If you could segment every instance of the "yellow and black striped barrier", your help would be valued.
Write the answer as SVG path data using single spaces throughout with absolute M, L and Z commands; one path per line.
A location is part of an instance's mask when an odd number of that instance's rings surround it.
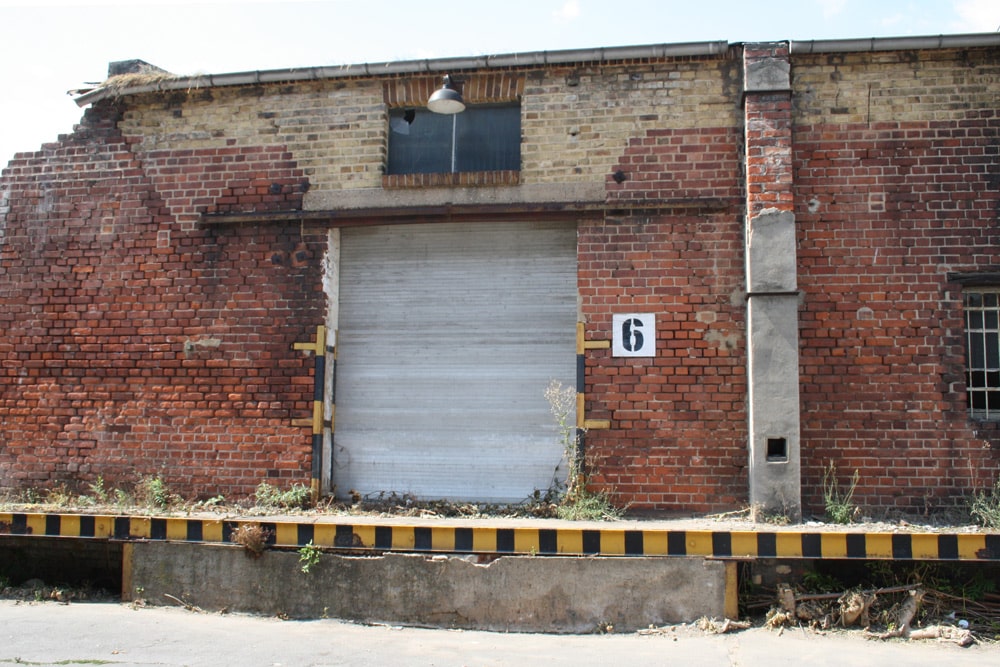
M 327 336 L 326 326 L 318 326 L 314 341 L 306 343 L 300 342 L 293 344 L 293 349 L 312 352 L 315 360 L 314 365 L 313 413 L 311 418 L 291 420 L 294 426 L 307 426 L 312 428 L 312 444 L 311 489 L 313 502 L 317 501 L 321 492 L 323 435 L 324 421 L 324 395 L 326 368 Z M 334 364 L 336 358 L 334 353 Z
M 721 559 L 866 559 L 1000 562 L 1000 533 L 895 533 L 699 530 L 544 527 L 503 528 L 474 525 L 415 525 L 404 523 L 347 523 L 316 521 L 198 518 L 29 513 L 0 513 L 0 536 L 11 535 L 118 540 L 166 540 L 205 543 L 232 543 L 232 535 L 240 524 L 259 523 L 267 532 L 271 546 L 297 548 L 309 543 L 329 549 L 384 552 L 588 556 L 703 557 Z

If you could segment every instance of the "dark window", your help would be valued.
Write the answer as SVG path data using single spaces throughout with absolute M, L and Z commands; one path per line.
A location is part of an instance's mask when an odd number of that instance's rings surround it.
M 970 415 L 976 419 L 1000 421 L 1000 288 L 969 288 L 964 293 L 965 326 L 966 332 L 966 384 Z
M 500 171 L 516 171 L 520 169 L 520 108 L 516 105 L 489 106 L 467 107 L 465 111 L 452 115 L 437 114 L 425 109 L 399 109 L 390 111 L 390 131 L 387 174 L 413 174 Z

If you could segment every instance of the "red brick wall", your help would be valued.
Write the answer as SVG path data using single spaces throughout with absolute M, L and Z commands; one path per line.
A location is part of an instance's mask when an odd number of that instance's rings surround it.
M 749 92 L 744 98 L 745 184 L 747 199 L 747 215 L 752 218 L 758 216 L 765 209 L 792 210 L 792 188 L 793 178 L 791 158 L 791 91 Z M 744 57 L 747 64 L 773 60 L 788 60 L 788 47 L 786 43 L 764 45 L 746 45 Z
M 585 436 L 594 485 L 610 491 L 619 502 L 635 509 L 712 510 L 737 506 L 746 499 L 745 345 L 742 291 L 743 251 L 739 173 L 739 134 L 735 128 L 708 128 L 699 130 L 655 130 L 633 140 L 612 172 L 621 170 L 627 178 L 620 184 L 608 177 L 608 199 L 627 207 L 659 200 L 685 200 L 692 210 L 634 210 L 581 224 L 579 232 L 579 286 L 588 339 L 609 340 L 613 313 L 648 312 L 656 314 L 658 338 L 655 358 L 612 358 L 610 350 L 587 350 L 587 419 L 611 419 L 611 430 L 590 430 Z
M 844 483 L 856 469 L 861 473 L 855 501 L 879 508 L 935 509 L 994 483 L 1000 463 L 1000 433 L 996 425 L 968 420 L 964 390 L 964 352 L 960 286 L 948 283 L 946 274 L 1000 267 L 1000 175 L 1000 119 L 995 110 L 969 112 L 963 120 L 952 121 L 801 125 L 794 128 L 796 221 L 798 229 L 799 284 L 804 293 L 801 318 L 803 500 L 822 509 L 821 482 L 824 466 L 835 464 Z
M 995 79 L 995 57 L 896 53 L 792 57 L 794 96 L 757 94 L 746 120 L 762 152 L 747 154 L 747 189 L 742 171 L 745 142 L 731 62 L 698 74 L 675 63 L 680 94 L 639 83 L 660 74 L 660 63 L 644 63 L 621 92 L 622 75 L 576 79 L 575 106 L 565 103 L 565 76 L 532 82 L 524 94 L 552 106 L 526 112 L 523 184 L 577 183 L 606 172 L 607 215 L 580 222 L 578 271 L 582 314 L 588 339 L 610 339 L 614 312 L 655 312 L 659 331 L 656 358 L 613 358 L 609 350 L 587 350 L 587 418 L 611 420 L 612 428 L 586 434 L 593 481 L 636 509 L 720 510 L 741 507 L 747 500 L 746 360 L 743 235 L 746 208 L 794 207 L 798 237 L 803 486 L 806 510 L 822 511 L 821 472 L 832 461 L 845 478 L 859 469 L 858 503 L 886 508 L 931 509 L 995 482 L 1000 463 L 998 426 L 968 421 L 964 396 L 961 291 L 946 275 L 1000 267 L 1000 120 L 987 84 Z M 326 236 L 303 236 L 297 225 L 205 226 L 201 214 L 300 209 L 309 177 L 326 179 L 324 193 L 378 186 L 385 128 L 381 86 L 368 107 L 356 105 L 373 86 L 361 81 L 345 91 L 322 91 L 319 82 L 254 96 L 223 89 L 172 110 L 155 97 L 138 101 L 128 117 L 107 101 L 90 110 L 76 133 L 11 163 L 0 184 L 0 304 L 0 486 L 42 486 L 56 481 L 86 483 L 101 474 L 110 485 L 157 474 L 179 493 L 245 496 L 263 479 L 307 482 L 310 475 L 310 431 L 289 424 L 312 414 L 313 360 L 291 349 L 293 342 L 310 340 L 326 309 L 321 270 Z M 769 124 L 791 106 L 792 173 L 776 156 L 790 129 Z
M 200 212 L 299 208 L 305 180 L 280 146 L 137 154 L 116 129 L 119 111 L 104 103 L 88 111 L 78 131 L 37 153 L 19 155 L 4 174 L 8 209 L 2 244 L 0 371 L 0 485 L 17 487 L 93 481 L 100 474 L 109 485 L 132 481 L 143 475 L 160 475 L 172 490 L 187 495 L 247 495 L 264 478 L 308 482 L 310 475 L 310 430 L 290 427 L 290 419 L 312 415 L 312 360 L 290 349 L 295 341 L 311 339 L 324 314 L 325 300 L 319 286 L 323 248 L 304 241 L 296 230 L 267 227 L 211 229 L 194 224 Z

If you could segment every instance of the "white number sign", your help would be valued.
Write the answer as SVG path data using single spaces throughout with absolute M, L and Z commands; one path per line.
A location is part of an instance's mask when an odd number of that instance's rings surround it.
M 612 351 L 614 357 L 655 357 L 656 335 L 655 315 L 649 313 L 613 314 L 613 328 Z

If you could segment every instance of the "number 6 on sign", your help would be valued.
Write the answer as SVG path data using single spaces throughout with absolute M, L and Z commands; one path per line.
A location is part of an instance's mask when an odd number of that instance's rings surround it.
M 612 351 L 614 357 L 655 357 L 655 344 L 656 338 L 655 315 L 647 313 L 645 314 L 631 313 L 613 315 L 613 332 Z

